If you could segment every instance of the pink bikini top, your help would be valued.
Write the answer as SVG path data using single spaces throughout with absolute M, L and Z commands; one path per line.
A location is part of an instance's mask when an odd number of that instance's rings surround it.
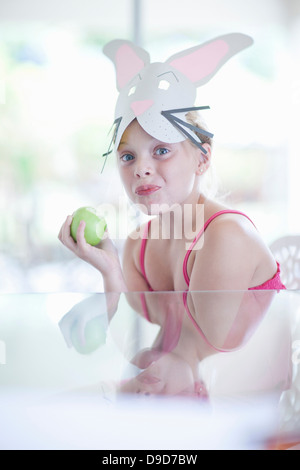
M 207 220 L 202 228 L 196 236 L 190 246 L 186 253 L 183 264 L 183 274 L 188 288 L 190 281 L 187 271 L 187 265 L 189 257 L 195 245 L 198 241 L 210 223 L 217 217 L 223 214 L 230 213 L 239 214 L 244 216 L 254 225 L 250 218 L 248 216 L 241 212 L 233 210 L 223 210 L 214 214 Z M 277 265 L 277 271 L 273 277 L 262 284 L 248 289 L 251 290 L 276 290 L 285 289 L 285 287 L 282 283 L 280 277 L 280 267 L 278 262 Z M 148 285 L 150 291 L 154 291 L 153 290 L 147 278 L 145 268 L 145 252 L 151 220 L 146 225 L 142 240 L 140 254 L 140 265 L 142 273 Z

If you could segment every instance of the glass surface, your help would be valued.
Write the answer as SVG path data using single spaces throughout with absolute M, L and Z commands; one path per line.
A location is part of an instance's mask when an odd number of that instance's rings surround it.
M 298 364 L 300 360 L 300 293 L 296 291 L 248 291 L 244 292 L 156 292 L 121 294 L 12 294 L 0 296 L 0 445 L 1 449 L 30 448 L 165 449 L 238 448 L 265 448 L 296 444 L 300 437 L 300 377 Z

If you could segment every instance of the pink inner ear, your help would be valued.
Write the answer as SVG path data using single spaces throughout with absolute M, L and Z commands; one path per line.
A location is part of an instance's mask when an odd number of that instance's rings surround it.
M 123 88 L 129 81 L 132 78 L 144 67 L 144 63 L 128 45 L 124 43 L 119 49 L 116 54 L 115 60 L 117 76 L 117 80 L 119 88 Z
M 180 71 L 189 78 L 192 82 L 196 82 L 208 76 L 217 69 L 222 58 L 227 54 L 229 47 L 225 41 L 219 40 L 206 45 L 193 52 L 188 55 L 177 58 L 170 62 L 170 65 Z

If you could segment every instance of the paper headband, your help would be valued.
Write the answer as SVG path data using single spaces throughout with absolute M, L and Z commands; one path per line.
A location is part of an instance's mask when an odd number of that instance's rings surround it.
M 207 83 L 216 73 L 225 62 L 235 54 L 251 45 L 254 41 L 249 36 L 238 33 L 233 33 L 218 37 L 201 45 L 187 49 L 172 56 L 163 63 L 150 63 L 150 55 L 143 49 L 126 40 L 113 40 L 106 45 L 103 50 L 104 54 L 110 58 L 115 65 L 116 73 L 117 88 L 120 92 L 116 105 L 113 137 L 108 151 L 104 156 L 110 154 L 113 143 L 117 149 L 123 132 L 135 118 L 147 133 L 161 142 L 172 143 L 180 142 L 189 137 L 200 149 L 206 153 L 201 144 L 201 140 L 196 136 L 195 131 L 212 137 L 210 133 L 195 127 L 188 123 L 185 116 L 188 111 L 209 108 L 208 106 L 195 107 L 194 103 L 196 98 L 197 88 Z

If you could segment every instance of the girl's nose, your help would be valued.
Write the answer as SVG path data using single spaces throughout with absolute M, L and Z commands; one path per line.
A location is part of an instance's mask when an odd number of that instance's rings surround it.
M 135 174 L 138 178 L 144 178 L 153 174 L 153 170 L 149 167 L 139 165 L 139 166 L 136 167 Z

